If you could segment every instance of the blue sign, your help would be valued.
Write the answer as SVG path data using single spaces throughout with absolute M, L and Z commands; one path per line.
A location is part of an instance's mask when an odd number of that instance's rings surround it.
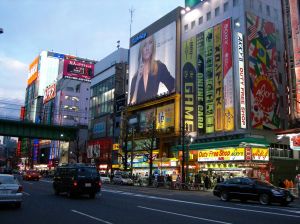
M 141 40 L 145 39 L 147 37 L 147 33 L 143 33 L 139 34 L 137 36 L 133 37 L 132 42 L 132 44 L 136 44 L 137 43 Z

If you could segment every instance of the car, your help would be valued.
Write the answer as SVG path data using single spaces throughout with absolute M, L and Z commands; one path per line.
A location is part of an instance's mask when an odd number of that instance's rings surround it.
M 241 177 L 237 177 L 229 179 L 224 182 L 218 183 L 213 190 L 213 194 L 218 197 L 223 201 L 228 201 L 231 199 L 238 199 L 244 202 L 248 200 L 257 201 L 261 202 L 259 204 L 265 205 L 273 203 L 279 203 L 284 206 L 288 205 L 289 203 L 293 202 L 295 197 L 288 190 L 281 188 L 275 186 L 268 182 L 253 178 Z
M 13 204 L 18 208 L 22 207 L 21 206 L 23 194 L 22 191 L 23 191 L 22 184 L 21 186 L 19 182 L 13 175 L 5 174 L 0 174 L 0 203 L 8 203 Z
M 113 184 L 130 185 L 133 185 L 133 181 L 129 176 L 127 173 L 116 173 L 113 178 L 112 181 Z
M 40 178 L 41 177 L 39 172 L 35 170 L 28 170 L 24 172 L 23 175 L 23 180 L 37 180 L 37 182 Z
M 101 173 L 100 174 L 100 178 L 102 183 L 110 183 L 110 178 L 107 174 Z
M 100 176 L 97 170 L 96 166 L 89 165 L 83 164 L 68 164 L 66 165 L 58 166 L 54 174 L 53 181 L 53 187 L 55 195 L 59 195 L 61 193 L 66 193 L 68 197 L 71 197 L 79 195 L 89 195 L 90 198 L 95 198 L 97 193 L 101 192 L 101 188 L 102 184 L 100 178 Z

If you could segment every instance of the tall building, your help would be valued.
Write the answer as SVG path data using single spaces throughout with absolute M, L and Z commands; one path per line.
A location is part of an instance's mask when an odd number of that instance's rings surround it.
M 128 50 L 126 49 L 120 48 L 95 64 L 95 75 L 91 82 L 91 84 L 89 130 L 89 136 L 87 156 L 90 161 L 98 166 L 101 171 L 108 172 L 114 168 L 119 169 L 118 161 L 119 157 L 118 150 L 113 150 L 114 146 L 119 145 L 120 130 L 121 124 L 121 111 L 123 110 L 125 103 L 125 94 L 127 90 L 128 68 Z
M 90 81 L 94 74 L 94 67 L 95 61 L 68 55 L 45 51 L 43 51 L 34 61 L 29 68 L 28 86 L 26 90 L 25 111 L 25 119 L 38 123 L 53 125 L 76 126 L 80 128 L 77 141 L 71 143 L 67 142 L 40 140 L 32 140 L 33 149 L 32 158 L 35 163 L 47 163 L 55 160 L 64 163 L 71 162 L 78 159 L 85 150 L 87 138 L 88 112 L 89 106 Z

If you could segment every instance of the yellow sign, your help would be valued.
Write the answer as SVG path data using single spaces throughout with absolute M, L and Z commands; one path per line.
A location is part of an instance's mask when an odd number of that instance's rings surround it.
M 169 127 L 174 127 L 174 104 L 170 104 L 165 106 L 159 107 L 157 109 L 157 114 L 156 125 L 157 129 L 165 129 Z
M 244 160 L 245 158 L 245 149 L 243 148 L 225 148 L 221 149 L 217 149 L 205 150 L 200 150 L 198 153 L 198 162 L 215 161 L 233 161 Z
M 267 148 L 252 148 L 252 160 L 267 161 L 269 161 L 269 149 Z
M 112 168 L 119 168 L 121 166 L 118 164 L 114 164 L 113 163 Z
M 119 150 L 120 146 L 119 148 L 120 144 L 113 144 L 113 150 Z

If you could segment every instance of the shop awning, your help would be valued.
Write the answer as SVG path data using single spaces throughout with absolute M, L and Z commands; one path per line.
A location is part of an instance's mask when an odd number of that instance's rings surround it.
M 222 141 L 214 141 L 210 142 L 198 143 L 190 144 L 189 149 L 190 150 L 199 150 L 216 148 L 233 147 L 245 147 L 249 146 L 256 147 L 269 147 L 270 143 L 269 144 L 265 138 L 253 138 L 247 137 L 249 138 L 234 139 Z M 174 151 L 178 151 L 182 150 L 182 145 L 179 145 L 177 146 L 172 147 L 173 152 Z M 187 147 L 187 145 L 184 146 Z

